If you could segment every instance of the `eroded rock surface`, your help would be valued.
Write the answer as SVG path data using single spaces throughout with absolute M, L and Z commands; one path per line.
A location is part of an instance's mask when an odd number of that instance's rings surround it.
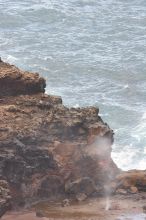
M 129 170 L 131 171 L 121 172 L 121 174 L 117 175 L 115 181 L 117 189 L 117 193 L 118 193 L 123 190 L 126 192 L 124 193 L 130 193 L 134 194 L 140 192 L 146 192 L 146 170 Z
M 32 94 L 42 92 L 44 92 L 45 84 L 45 80 L 38 75 L 37 73 L 33 74 L 29 72 L 23 71 L 22 71 L 13 65 L 10 65 L 6 63 L 2 62 L 2 60 L 0 60 L 0 97 L 5 96 L 10 96 L 24 94 Z
M 0 218 L 9 208 L 10 210 L 10 201 L 11 199 L 10 192 L 8 184 L 5 180 L 0 180 Z
M 116 175 L 119 174 L 119 170 L 111 158 L 111 146 L 113 142 L 113 132 L 105 122 L 99 117 L 99 109 L 94 107 L 80 108 L 68 108 L 63 105 L 61 97 L 44 94 L 45 80 L 37 74 L 22 71 L 15 67 L 1 61 L 0 64 L 0 152 L 0 180 L 5 180 L 8 184 L 8 191 L 10 190 L 11 198 L 11 204 L 23 205 L 26 203 L 39 200 L 43 198 L 65 198 L 69 196 L 77 197 L 81 195 L 89 196 L 95 192 L 102 194 L 105 190 L 105 186 L 110 182 L 114 181 Z M 0 201 L 8 201 L 4 207 L 9 207 L 10 197 L 9 192 L 8 195 L 0 195 Z M 0 211 L 2 206 L 0 202 Z

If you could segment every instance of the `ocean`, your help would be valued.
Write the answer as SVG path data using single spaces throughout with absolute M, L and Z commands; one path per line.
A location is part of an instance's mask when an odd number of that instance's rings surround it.
M 23 69 L 39 73 L 47 79 L 47 93 L 62 96 L 64 104 L 68 106 L 80 107 L 85 106 L 99 106 L 101 117 L 108 123 L 115 133 L 115 139 L 113 147 L 112 157 L 119 167 L 125 170 L 132 169 L 146 169 L 146 0 L 22 0 L 0 0 L 0 55 L 4 61 L 14 64 Z

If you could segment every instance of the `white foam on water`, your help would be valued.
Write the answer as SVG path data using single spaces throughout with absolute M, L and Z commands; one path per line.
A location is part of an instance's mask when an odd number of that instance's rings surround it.
M 145 112 L 142 117 L 142 120 L 145 120 L 146 118 L 146 112 Z
M 76 104 L 72 107 L 76 108 L 79 108 L 79 104 Z
M 136 149 L 131 146 L 128 145 L 124 146 L 121 145 L 117 146 L 113 145 L 113 149 L 118 149 L 118 151 L 113 151 L 111 154 L 112 157 L 114 161 L 118 166 L 120 168 L 124 170 L 136 169 L 140 169 L 145 170 L 146 168 L 146 158 L 144 157 L 138 160 L 138 161 L 136 160 L 137 156 L 140 152 L 140 149 L 138 148 Z
M 125 89 L 129 88 L 129 85 L 127 84 L 122 87 Z
M 128 145 L 126 150 L 126 147 L 121 146 L 117 146 L 120 148 L 121 147 L 122 150 L 119 152 L 112 152 L 112 154 L 111 155 L 114 161 L 117 165 L 120 168 L 126 171 L 126 170 L 135 169 L 146 170 L 146 154 L 144 154 L 142 158 L 136 159 L 137 155 L 139 154 L 139 150 L 137 148 L 137 150 L 129 148 L 129 146 Z
M 140 119 L 138 120 L 135 126 L 130 128 L 130 124 L 129 127 L 127 129 L 128 136 L 124 138 L 128 138 L 126 141 L 126 143 L 130 142 L 128 143 L 130 144 L 126 144 L 125 145 L 123 139 L 119 145 L 117 140 L 113 146 L 113 148 L 112 157 L 116 164 L 121 168 L 125 170 L 134 169 L 138 169 L 145 170 L 146 168 L 146 112 L 143 112 Z M 117 133 L 121 131 L 119 129 Z M 125 135 L 127 134 L 125 133 L 124 133 Z
M 131 136 L 135 137 L 138 141 L 143 143 L 143 153 L 145 153 L 146 151 L 146 112 L 144 112 L 137 126 L 132 130 L 131 135 Z
M 139 134 L 141 136 L 146 136 L 146 112 L 144 113 L 143 114 L 139 123 L 135 128 L 135 130 L 134 128 L 135 133 Z
M 13 64 L 17 62 L 18 61 L 18 57 L 17 59 L 16 57 L 11 55 L 6 55 L 8 56 L 4 56 L 3 59 L 5 61 L 11 63 L 9 64 Z
M 117 218 L 120 220 L 129 220 L 127 219 L 132 220 L 145 220 L 146 218 L 146 214 L 142 213 L 140 214 L 132 214 L 120 216 Z

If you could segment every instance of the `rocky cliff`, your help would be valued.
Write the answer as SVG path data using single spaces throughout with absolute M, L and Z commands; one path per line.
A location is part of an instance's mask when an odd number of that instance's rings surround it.
M 101 194 L 105 193 L 108 184 L 111 184 L 111 188 L 117 189 L 117 183 L 113 182 L 117 174 L 119 174 L 119 170 L 111 158 L 111 146 L 113 142 L 113 132 L 105 122 L 99 117 L 99 109 L 94 107 L 80 108 L 68 108 L 63 105 L 61 97 L 58 97 L 45 94 L 45 80 L 38 75 L 20 70 L 14 66 L 1 61 L 0 64 L 0 153 L 0 216 L 12 205 L 20 205 L 46 198 L 48 199 L 72 197 L 77 197 L 82 194 L 88 196 L 94 193 Z
M 62 98 L 44 94 L 45 88 L 45 80 L 38 75 L 22 71 L 15 67 L 1 61 L 0 64 L 0 138 L 0 176 L 1 180 L 7 182 L 8 192 L 9 196 L 5 196 L 7 205 L 10 194 L 14 203 L 22 204 L 26 201 L 39 199 L 45 197 L 49 198 L 63 196 L 66 194 L 75 194 L 81 191 L 79 185 L 92 185 L 88 190 L 83 188 L 86 193 L 90 194 L 96 190 L 103 191 L 103 181 L 107 181 L 108 177 L 112 178 L 118 170 L 116 166 L 113 162 L 110 156 L 111 150 L 111 145 L 113 141 L 113 132 L 103 120 L 98 116 L 99 111 L 96 107 L 83 108 L 68 108 L 62 105 Z M 2 199 L 4 201 L 4 194 Z

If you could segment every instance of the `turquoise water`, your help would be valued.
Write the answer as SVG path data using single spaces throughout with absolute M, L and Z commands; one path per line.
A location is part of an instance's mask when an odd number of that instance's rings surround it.
M 119 166 L 124 169 L 137 168 L 146 169 L 146 65 L 146 0 L 34 0 L 0 0 L 0 55 L 4 60 L 14 64 L 23 69 L 38 72 L 47 79 L 47 92 L 52 94 L 61 95 L 65 105 L 72 106 L 81 106 L 94 105 L 99 106 L 101 115 L 105 121 L 109 123 L 110 127 L 114 129 L 115 133 L 115 141 L 112 156 Z

